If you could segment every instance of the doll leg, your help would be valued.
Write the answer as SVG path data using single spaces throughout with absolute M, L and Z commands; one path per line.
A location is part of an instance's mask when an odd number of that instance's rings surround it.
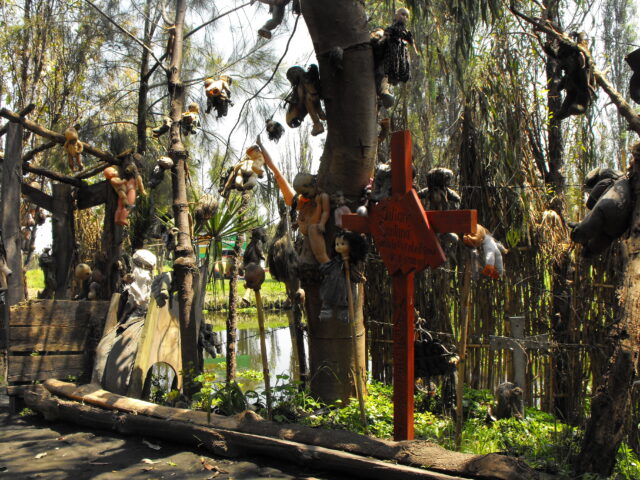
M 271 32 L 273 30 L 281 24 L 283 20 L 285 12 L 285 5 L 271 5 L 272 17 L 258 30 L 258 34 L 263 37 L 269 39 L 273 36 Z
M 117 225 L 126 226 L 129 224 L 128 219 L 129 209 L 125 208 L 125 204 L 120 198 L 118 201 L 118 206 L 116 210 L 115 217 L 115 222 Z

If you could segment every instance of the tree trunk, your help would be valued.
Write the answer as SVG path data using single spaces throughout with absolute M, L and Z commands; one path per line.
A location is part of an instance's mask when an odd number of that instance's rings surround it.
M 184 23 L 187 5 L 185 0 L 176 0 L 175 33 L 173 38 L 168 76 L 168 89 L 171 102 L 170 114 L 171 120 L 169 154 L 174 163 L 171 172 L 173 200 L 173 214 L 176 227 L 179 231 L 173 269 L 175 282 L 178 294 L 183 373 L 184 377 L 183 388 L 186 395 L 194 393 L 193 377 L 198 364 L 196 323 L 190 316 L 194 293 L 193 288 L 193 278 L 196 267 L 190 228 L 186 178 L 188 152 L 184 149 L 180 122 L 184 106 L 185 92 L 181 77 L 183 54 Z
M 235 381 L 237 364 L 237 305 L 238 299 L 237 286 L 241 260 L 242 256 L 242 248 L 245 238 L 244 234 L 238 234 L 234 243 L 233 254 L 231 258 L 231 275 L 229 287 L 229 294 L 228 315 L 226 324 L 227 332 L 227 350 L 226 357 L 227 361 L 226 372 L 226 382 Z M 246 191 L 242 193 L 242 201 L 238 220 L 241 222 L 248 205 L 250 198 L 250 193 Z
M 302 12 L 310 33 L 319 62 L 321 82 L 321 92 L 327 115 L 328 132 L 318 175 L 319 186 L 329 194 L 342 189 L 353 211 L 372 174 L 377 147 L 376 110 L 376 94 L 372 51 L 369 42 L 369 28 L 363 2 L 301 0 Z M 300 257 L 302 285 L 306 293 L 306 306 L 309 328 L 309 349 L 311 392 L 321 399 L 330 402 L 339 398 L 344 400 L 355 396 L 355 386 L 350 376 L 353 359 L 349 327 L 337 319 L 320 322 L 318 318 L 320 306 L 317 264 L 309 255 Z M 357 325 L 357 347 L 361 350 L 362 367 L 364 370 L 365 348 L 364 325 L 360 319 Z M 338 46 L 345 52 L 341 70 L 330 62 L 328 52 Z M 326 240 L 332 243 L 334 228 L 331 218 L 327 225 Z M 364 318 L 361 312 L 356 312 L 356 319 Z
M 620 301 L 619 320 L 611 335 L 615 348 L 603 386 L 599 386 L 592 400 L 591 415 L 585 431 L 584 441 L 576 465 L 576 474 L 595 473 L 606 476 L 612 475 L 616 460 L 616 455 L 625 433 L 625 425 L 628 419 L 632 387 L 634 378 L 637 373 L 640 337 L 640 255 L 640 203 L 638 199 L 640 195 L 640 166 L 636 162 L 631 170 L 632 196 L 636 199 L 631 224 L 629 238 L 624 241 L 624 275 L 619 297 Z

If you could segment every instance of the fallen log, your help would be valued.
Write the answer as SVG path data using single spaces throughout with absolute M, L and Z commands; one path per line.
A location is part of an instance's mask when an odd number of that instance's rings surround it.
M 203 447 L 217 455 L 232 456 L 254 454 L 289 460 L 302 465 L 338 472 L 357 478 L 388 480 L 402 479 L 413 480 L 467 480 L 471 477 L 453 476 L 418 468 L 395 464 L 317 446 L 311 446 L 285 440 L 197 425 L 180 421 L 159 419 L 140 415 L 105 410 L 53 397 L 46 391 L 25 391 L 24 401 L 28 407 L 40 412 L 49 420 L 61 419 L 80 425 L 115 431 L 122 434 L 130 434 L 159 438 L 167 441 L 183 443 L 197 447 Z
M 541 479 L 542 475 L 515 458 L 496 454 L 475 455 L 449 451 L 437 445 L 424 441 L 411 441 L 397 442 L 379 439 L 341 430 L 326 430 L 293 424 L 280 424 L 265 420 L 253 412 L 248 411 L 234 417 L 227 417 L 213 414 L 209 416 L 204 412 L 167 407 L 111 393 L 91 384 L 78 387 L 74 384 L 55 380 L 46 380 L 43 385 L 51 393 L 105 408 L 163 419 L 188 422 L 199 425 L 225 429 L 334 449 L 384 460 L 392 460 L 404 465 L 419 466 L 426 466 L 432 470 L 449 474 L 508 480 Z

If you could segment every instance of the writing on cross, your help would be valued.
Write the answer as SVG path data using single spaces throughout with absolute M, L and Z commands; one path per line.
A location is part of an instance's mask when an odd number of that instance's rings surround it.
M 392 278 L 393 320 L 394 440 L 408 440 L 414 437 L 413 413 L 414 407 L 414 274 L 428 267 L 436 268 L 447 260 L 437 237 L 436 233 L 476 233 L 477 210 L 435 211 L 425 211 L 413 186 L 412 163 L 412 144 L 410 131 L 400 131 L 393 134 L 391 140 L 392 162 L 392 195 L 371 207 L 368 218 L 352 214 L 342 216 L 343 228 L 362 233 L 371 233 L 377 248 Z

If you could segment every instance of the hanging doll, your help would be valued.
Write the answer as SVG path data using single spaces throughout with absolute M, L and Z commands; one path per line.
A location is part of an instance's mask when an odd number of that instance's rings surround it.
M 324 127 L 320 120 L 326 120 L 326 115 L 320 103 L 320 84 L 319 71 L 317 65 L 310 65 L 306 72 L 302 67 L 298 66 L 291 67 L 287 72 L 287 77 L 293 88 L 291 92 L 285 100 L 289 105 L 286 116 L 286 123 L 291 128 L 295 128 L 301 125 L 308 112 L 313 124 L 311 135 L 314 136 L 324 132 Z
M 193 103 L 189 104 L 187 111 L 182 113 L 181 122 L 180 122 L 182 134 L 186 136 L 190 134 L 195 134 L 197 129 L 200 125 L 199 114 L 200 112 L 198 103 Z
M 106 179 L 107 179 L 118 196 L 118 204 L 115 216 L 115 222 L 117 225 L 126 226 L 129 224 L 128 219 L 129 211 L 134 207 L 136 198 L 136 188 L 137 186 L 135 178 L 123 179 L 115 166 L 105 168 L 103 172 Z
M 334 218 L 334 222 L 337 228 L 342 229 L 342 216 L 346 214 L 350 214 L 352 213 L 350 209 L 346 204 L 346 200 L 342 191 L 337 191 L 331 199 L 335 201 Z
M 172 158 L 165 156 L 161 156 L 156 162 L 156 164 L 153 169 L 149 180 L 148 185 L 150 189 L 154 189 L 159 186 L 162 182 L 164 178 L 165 171 L 173 167 L 174 164 Z
M 463 240 L 464 244 L 472 249 L 476 249 L 482 247 L 484 262 L 484 269 L 480 272 L 484 275 L 494 279 L 498 279 L 502 276 L 504 272 L 502 255 L 509 252 L 501 243 L 497 241 L 486 228 L 477 223 L 477 230 L 476 234 L 468 234 L 464 235 Z
M 254 188 L 257 183 L 257 179 L 264 177 L 264 165 L 265 161 L 261 150 L 259 146 L 253 145 L 246 150 L 246 154 L 241 161 L 229 169 L 224 178 L 225 182 L 220 191 L 221 196 L 226 198 L 230 190 L 235 189 L 241 191 L 250 190 Z
M 266 123 L 266 129 L 268 136 L 269 140 L 273 141 L 277 143 L 284 133 L 284 128 L 280 123 L 270 119 Z
M 378 28 L 371 33 L 370 40 L 374 52 L 375 77 L 378 96 L 382 105 L 386 108 L 393 106 L 394 98 L 390 93 L 389 86 L 407 82 L 410 77 L 410 66 L 407 45 L 411 45 L 415 49 L 412 33 L 407 30 L 409 18 L 409 11 L 405 8 L 399 8 L 395 13 L 393 24 L 385 29 Z
M 207 78 L 204 83 L 205 91 L 207 99 L 207 103 L 206 114 L 210 113 L 211 109 L 215 108 L 218 118 L 226 116 L 230 105 L 233 106 L 233 102 L 230 100 L 231 94 L 230 86 L 232 82 L 231 76 L 223 75 L 216 80 L 212 78 Z
M 287 5 L 291 0 L 258 0 L 262 3 L 265 3 L 269 5 L 269 11 L 272 16 L 258 31 L 258 34 L 262 37 L 268 39 L 272 39 L 272 34 L 271 32 L 281 24 L 284 18 L 286 4 Z M 301 14 L 300 4 L 300 0 L 294 0 L 292 6 L 292 11 L 297 15 Z
M 327 253 L 323 235 L 316 235 L 310 236 L 310 245 L 314 255 L 320 264 L 319 270 L 322 276 L 320 288 L 320 296 L 322 304 L 319 317 L 321 321 L 334 317 L 345 322 L 349 321 L 347 289 L 344 267 L 344 256 L 348 258 L 350 265 L 352 296 L 356 297 L 355 284 L 364 281 L 363 264 L 368 251 L 368 245 L 364 237 L 357 233 L 345 231 L 338 234 L 335 239 L 333 253 L 331 259 Z M 319 225 L 311 225 L 310 229 L 317 230 Z
M 68 161 L 70 170 L 73 172 L 77 169 L 81 171 L 84 167 L 81 158 L 81 154 L 84 148 L 82 143 L 79 139 L 77 129 L 70 127 L 64 131 L 65 141 L 63 147 L 67 154 Z

